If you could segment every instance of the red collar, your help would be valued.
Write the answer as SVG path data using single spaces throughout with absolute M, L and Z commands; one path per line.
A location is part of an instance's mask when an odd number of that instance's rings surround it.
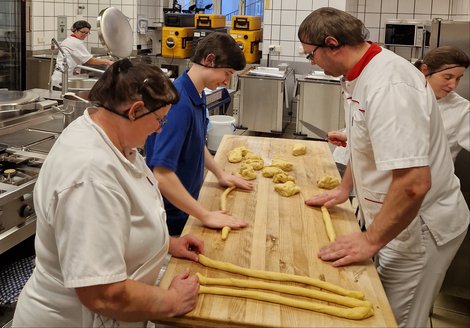
M 366 52 L 358 62 L 348 71 L 346 75 L 346 79 L 347 81 L 351 81 L 357 78 L 360 74 L 364 68 L 372 59 L 374 57 L 383 50 L 382 49 L 382 48 L 375 43 L 371 42 L 369 42 L 370 46 Z
M 75 34 L 71 34 L 70 36 L 78 39 L 78 38 Z

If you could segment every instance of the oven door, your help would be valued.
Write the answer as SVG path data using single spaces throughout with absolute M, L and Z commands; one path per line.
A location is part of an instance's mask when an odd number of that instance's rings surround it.
M 385 45 L 400 46 L 415 46 L 416 44 L 415 40 L 416 34 L 416 24 L 397 24 L 391 23 L 385 25 Z

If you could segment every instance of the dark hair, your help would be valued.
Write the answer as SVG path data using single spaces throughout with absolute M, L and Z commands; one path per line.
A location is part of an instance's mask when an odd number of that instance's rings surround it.
M 462 67 L 467 68 L 470 64 L 470 59 L 468 55 L 464 52 L 456 47 L 448 46 L 442 46 L 431 50 L 425 55 L 423 59 L 416 61 L 414 65 L 419 69 L 421 69 L 422 64 L 426 64 L 428 68 L 428 76 L 443 70 L 451 67 L 442 67 L 446 65 L 451 65 L 454 67 Z
M 165 74 L 157 66 L 143 63 L 133 65 L 129 59 L 122 59 L 112 64 L 94 85 L 90 92 L 89 97 L 90 101 L 109 110 L 116 112 L 119 105 L 130 101 L 143 100 L 148 110 L 152 111 L 160 109 L 169 104 L 174 104 L 180 99 L 177 91 L 173 84 Z
M 333 37 L 339 42 L 339 46 L 348 45 L 354 46 L 362 43 L 369 38 L 369 32 L 362 22 L 355 17 L 343 11 L 334 8 L 324 7 L 314 11 L 305 18 L 301 24 L 298 31 L 298 37 L 301 42 L 305 44 L 320 46 L 325 46 L 325 39 L 329 36 Z
M 74 23 L 71 28 L 71 31 L 74 32 L 81 30 L 82 28 L 86 28 L 91 29 L 91 26 L 87 21 L 83 20 L 79 20 Z
M 198 42 L 195 52 L 191 59 L 192 62 L 202 65 L 206 57 L 210 54 L 214 54 L 215 57 L 212 68 L 231 68 L 235 70 L 241 70 L 246 66 L 246 61 L 243 53 L 239 46 L 233 38 L 233 37 L 226 33 L 218 32 L 213 32 Z

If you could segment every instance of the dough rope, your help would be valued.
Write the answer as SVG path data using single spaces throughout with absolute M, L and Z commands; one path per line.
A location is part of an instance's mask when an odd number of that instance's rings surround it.
M 330 215 L 327 208 L 323 206 L 321 207 L 322 215 L 323 219 L 327 234 L 330 242 L 334 242 L 336 238 L 335 232 L 333 227 Z
M 232 186 L 227 188 L 226 189 L 221 196 L 220 201 L 220 206 L 221 210 L 226 211 L 227 196 L 232 190 L 236 189 L 236 186 Z M 226 226 L 224 226 L 222 230 L 221 235 L 222 240 L 226 240 L 231 229 L 230 227 Z
M 327 290 L 340 295 L 347 296 L 363 300 L 364 298 L 364 293 L 360 291 L 349 290 L 328 282 L 323 281 L 319 279 L 291 274 L 250 269 L 238 266 L 231 263 L 213 260 L 199 253 L 199 262 L 204 266 L 228 272 L 235 273 L 257 278 L 279 281 L 291 281 L 310 285 Z
M 269 293 L 257 291 L 232 289 L 228 288 L 212 287 L 208 287 L 200 284 L 199 289 L 199 294 L 208 294 L 240 297 L 263 301 L 309 310 L 344 318 L 358 320 L 367 318 L 373 315 L 373 311 L 371 307 L 365 307 L 343 308 L 312 302 L 294 299 L 278 295 L 274 295 Z
M 372 304 L 368 301 L 321 291 L 289 285 L 285 285 L 260 281 L 236 279 L 237 278 L 213 278 L 205 276 L 199 273 L 196 273 L 197 276 L 201 285 L 235 286 L 236 287 L 260 289 L 307 297 L 323 301 L 330 302 L 349 307 L 372 307 Z

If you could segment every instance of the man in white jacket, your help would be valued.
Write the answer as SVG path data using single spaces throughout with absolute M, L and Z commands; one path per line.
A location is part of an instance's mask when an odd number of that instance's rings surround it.
M 440 288 L 446 271 L 465 236 L 468 227 L 470 214 L 460 189 L 459 181 L 454 174 L 453 162 L 439 111 L 433 91 L 419 71 L 403 58 L 366 40 L 368 32 L 361 21 L 349 14 L 333 8 L 320 8 L 309 15 L 300 25 L 298 35 L 308 59 L 314 64 L 322 67 L 327 75 L 343 76 L 342 85 L 345 100 L 347 141 L 350 147 L 351 156 L 340 186 L 326 193 L 306 200 L 307 205 L 331 207 L 346 201 L 354 186 L 360 207 L 363 212 L 367 230 L 338 237 L 336 241 L 322 248 L 319 253 L 321 259 L 333 262 L 333 266 L 342 266 L 363 261 L 375 256 L 378 271 L 399 326 L 420 327 L 426 326 L 426 321 L 434 299 Z

